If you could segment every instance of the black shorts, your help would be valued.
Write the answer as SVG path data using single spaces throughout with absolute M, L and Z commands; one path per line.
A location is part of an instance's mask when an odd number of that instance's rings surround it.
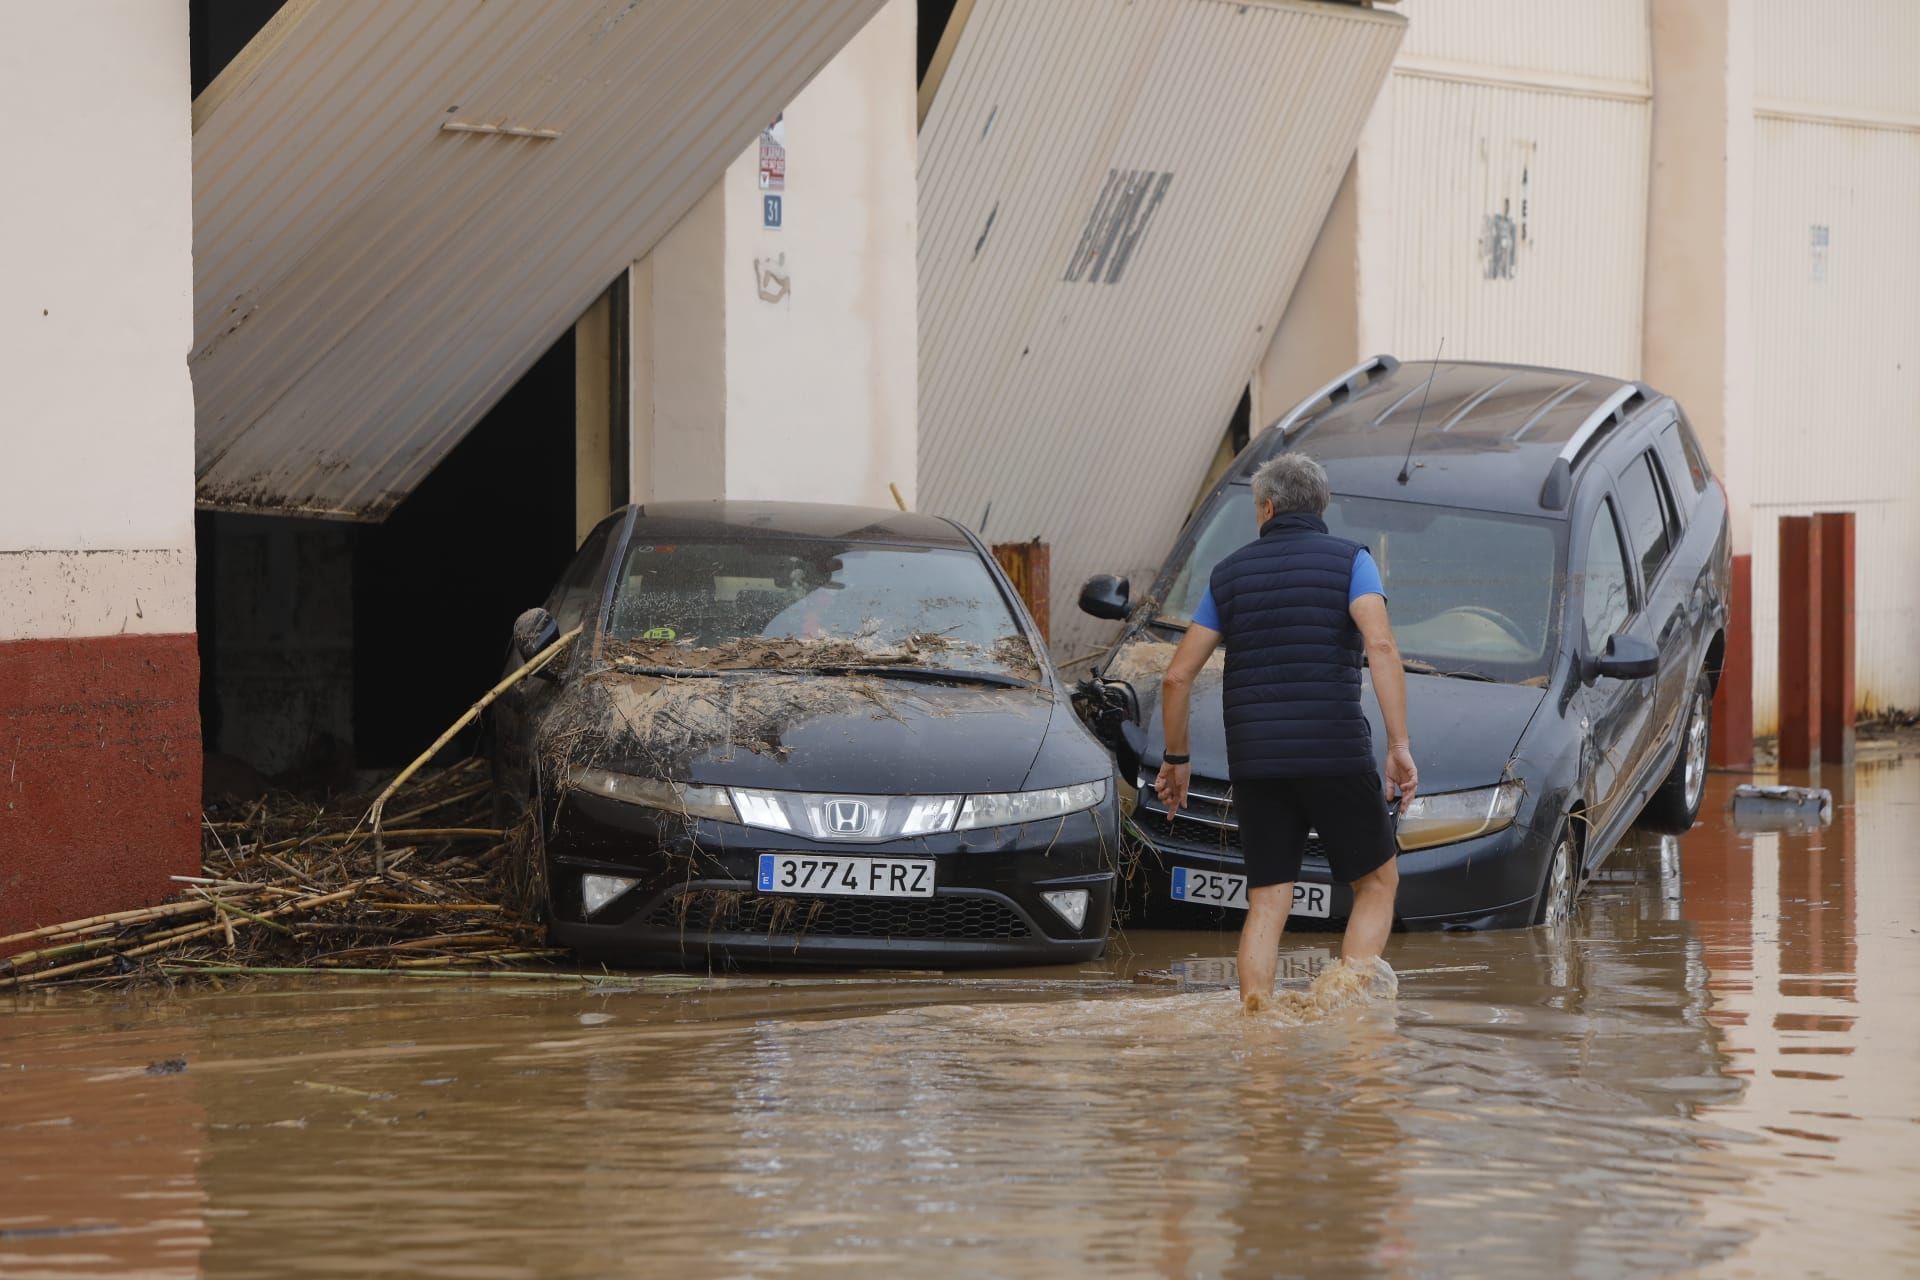
M 1235 781 L 1232 785 L 1232 805 L 1238 820 L 1242 855 L 1250 888 L 1292 882 L 1298 878 L 1310 829 L 1316 832 L 1336 882 L 1351 883 L 1383 865 L 1398 852 L 1393 826 L 1377 772 L 1356 775 Z

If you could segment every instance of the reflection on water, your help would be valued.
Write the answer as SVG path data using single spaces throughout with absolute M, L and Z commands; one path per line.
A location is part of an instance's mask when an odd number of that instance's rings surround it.
M 34 997 L 0 1018 L 0 1273 L 599 1275 L 1073 1274 L 1140 1275 L 1805 1273 L 1898 1274 L 1919 1266 L 1920 869 L 1907 834 L 1920 811 L 1920 760 L 1857 771 L 1825 832 L 1740 835 L 1720 820 L 1730 783 L 1716 778 L 1707 823 L 1681 841 L 1649 840 L 1613 860 L 1568 932 L 1396 937 L 1401 995 L 1298 1026 L 1240 1015 L 1229 981 L 1230 936 L 1141 934 L 1100 966 L 957 979 L 917 976 L 650 984 L 597 992 L 527 986 L 292 985 L 163 998 Z M 1298 982 L 1325 960 L 1325 935 L 1303 939 Z M 1135 983 L 1149 969 L 1181 981 Z

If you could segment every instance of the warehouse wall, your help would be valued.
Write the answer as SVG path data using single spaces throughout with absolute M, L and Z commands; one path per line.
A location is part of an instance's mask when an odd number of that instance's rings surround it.
M 1863 708 L 1920 708 L 1920 498 L 1920 233 L 1920 82 L 1913 74 L 1913 56 L 1920 47 L 1920 8 L 1905 0 L 1858 0 L 1844 6 L 1796 0 L 1769 0 L 1756 6 L 1752 262 L 1753 334 L 1753 547 L 1756 728 L 1765 734 L 1774 728 L 1777 698 L 1777 518 L 1783 514 L 1847 509 L 1858 513 L 1857 690 Z
M 191 340 L 191 163 L 187 6 L 106 0 L 96 5 L 0 5 L 0 117 L 10 122 L 0 153 L 13 197 L 0 203 L 0 246 L 6 273 L 0 335 L 6 460 L 0 479 L 0 930 L 157 900 L 171 888 L 166 875 L 197 867 L 199 778 L 193 539 L 193 404 L 185 357 Z
M 915 233 L 916 213 L 915 0 L 891 0 L 788 106 L 780 120 L 787 165 L 783 192 L 762 191 L 759 141 L 749 145 L 722 179 L 634 270 L 633 295 L 633 492 L 637 500 L 719 496 L 891 505 L 890 483 L 913 501 L 916 441 Z M 768 227 L 764 199 L 770 193 L 781 200 L 781 226 Z
M 1354 192 L 1334 208 L 1285 318 L 1255 375 L 1258 426 L 1278 418 L 1301 396 L 1362 356 L 1385 350 L 1404 359 L 1430 358 L 1442 341 L 1449 358 L 1515 361 L 1637 377 L 1640 367 L 1651 84 L 1645 0 L 1600 0 L 1575 6 L 1545 6 L 1520 0 L 1404 0 L 1409 32 L 1362 138 L 1348 178 Z M 1327 353 L 1329 319 L 1346 360 L 1302 361 L 1302 350 Z

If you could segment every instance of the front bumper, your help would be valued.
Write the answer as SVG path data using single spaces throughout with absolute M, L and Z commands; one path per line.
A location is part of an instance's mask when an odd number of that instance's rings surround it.
M 576 793 L 562 801 L 546 838 L 552 937 L 561 945 L 617 961 L 728 962 L 951 966 L 1075 962 L 1097 957 L 1104 948 L 1112 917 L 1117 813 L 1113 800 L 1063 819 L 869 844 L 825 842 L 704 819 L 691 821 L 607 798 Z M 932 858 L 936 864 L 933 897 L 890 898 L 758 893 L 755 883 L 760 853 L 789 851 L 824 855 Z M 580 877 L 593 872 L 633 878 L 637 884 L 589 918 L 580 899 Z M 1089 895 L 1086 916 L 1077 929 L 1044 902 L 1044 891 L 1083 888 Z
M 1490 835 L 1398 855 L 1400 878 L 1396 914 L 1401 924 L 1410 929 L 1522 927 L 1530 923 L 1551 844 L 1518 824 Z M 1136 921 L 1151 926 L 1200 929 L 1238 927 L 1242 911 L 1186 903 L 1171 899 L 1171 872 L 1175 864 L 1235 874 L 1244 874 L 1236 828 L 1210 825 L 1182 816 L 1168 824 L 1164 811 L 1143 806 L 1134 813 L 1134 824 L 1152 842 L 1140 869 L 1145 882 Z M 1290 916 L 1289 929 L 1338 928 L 1352 912 L 1352 893 L 1346 885 L 1336 883 L 1314 836 L 1302 861 L 1301 883 L 1330 885 L 1330 915 L 1326 919 Z

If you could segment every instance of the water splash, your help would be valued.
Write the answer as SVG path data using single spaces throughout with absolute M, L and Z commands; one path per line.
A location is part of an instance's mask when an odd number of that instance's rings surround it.
M 1398 977 L 1382 957 L 1374 957 L 1367 961 L 1352 963 L 1338 958 L 1328 963 L 1305 990 L 1286 990 L 1266 996 L 1251 992 L 1244 998 L 1242 1008 L 1245 1014 L 1297 1025 L 1318 1020 L 1339 1010 L 1397 998 Z

